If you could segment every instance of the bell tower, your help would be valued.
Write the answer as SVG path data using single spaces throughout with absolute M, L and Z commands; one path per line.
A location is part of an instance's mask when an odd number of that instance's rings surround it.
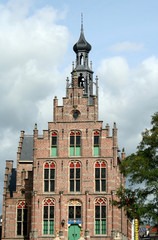
M 93 79 L 92 63 L 89 67 L 89 53 L 92 47 L 86 40 L 84 35 L 83 28 L 83 19 L 81 22 L 81 31 L 79 39 L 73 47 L 73 49 L 76 54 L 76 64 L 72 63 L 71 81 L 67 76 L 66 83 L 66 97 L 63 98 L 63 106 L 58 106 L 58 100 L 55 96 L 54 103 L 54 112 L 53 117 L 54 122 L 75 122 L 79 121 L 80 122 L 84 121 L 89 122 L 98 120 L 98 79 L 97 75 L 94 82 Z
M 90 52 L 92 47 L 91 46 L 86 40 L 84 35 L 83 26 L 83 16 L 81 19 L 81 31 L 80 36 L 78 41 L 73 47 L 73 49 L 76 54 L 76 59 L 75 66 L 73 62 L 72 73 L 72 80 L 74 75 L 76 76 L 77 74 L 78 82 L 78 87 L 82 87 L 84 96 L 87 96 L 89 101 L 88 101 L 90 105 L 92 104 L 93 100 L 93 84 L 97 84 L 93 82 L 93 77 L 92 64 L 90 64 L 91 66 L 89 67 L 89 52 Z M 96 86 L 96 90 L 98 87 L 99 86 Z M 73 85 L 73 80 L 72 83 Z

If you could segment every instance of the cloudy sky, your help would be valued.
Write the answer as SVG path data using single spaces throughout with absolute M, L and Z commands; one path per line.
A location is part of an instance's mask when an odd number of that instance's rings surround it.
M 5 160 L 15 160 L 14 167 L 16 167 L 16 155 L 20 133 L 21 130 L 25 130 L 26 134 L 31 134 L 36 121 L 41 134 L 43 129 L 47 129 L 47 122 L 53 120 L 52 107 L 52 100 L 56 94 L 62 105 L 62 96 L 65 96 L 65 81 L 67 76 L 70 76 L 72 61 L 76 60 L 72 48 L 80 36 L 81 11 L 84 17 L 84 31 L 86 39 L 92 46 L 92 50 L 90 53 L 90 59 L 93 63 L 94 77 L 98 74 L 99 80 L 99 119 L 104 121 L 104 126 L 108 122 L 112 129 L 113 122 L 117 122 L 119 142 L 119 148 L 125 147 L 127 155 L 135 151 L 136 147 L 141 139 L 141 132 L 146 128 L 150 127 L 151 116 L 158 110 L 158 48 L 157 44 L 158 34 L 158 13 L 157 15 L 158 4 L 158 0 L 134 0 L 130 1 L 124 0 L 81 0 L 77 1 L 71 0 L 0 0 L 0 147 L 0 159 L 1 163 L 0 174 L 0 196 L 3 194 L 3 184 L 5 169 Z M 0 197 L 0 212 L 2 207 L 2 197 Z

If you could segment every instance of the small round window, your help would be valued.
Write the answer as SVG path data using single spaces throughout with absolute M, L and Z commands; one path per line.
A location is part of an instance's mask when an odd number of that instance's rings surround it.
M 73 111 L 73 118 L 76 119 L 79 117 L 80 113 L 78 110 L 74 110 L 76 111 Z

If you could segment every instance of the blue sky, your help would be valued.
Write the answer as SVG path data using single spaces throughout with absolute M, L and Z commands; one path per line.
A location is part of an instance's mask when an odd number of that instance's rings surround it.
M 3 184 L 5 168 L 5 160 L 12 159 L 16 162 L 16 155 L 20 133 L 21 130 L 25 130 L 26 134 L 32 134 L 35 122 L 37 122 L 39 130 L 47 129 L 47 122 L 52 120 L 52 99 L 57 95 L 60 101 L 65 94 L 65 81 L 67 76 L 70 76 L 72 61 L 75 61 L 75 54 L 72 49 L 79 37 L 81 24 L 81 13 L 83 13 L 84 31 L 86 39 L 92 46 L 90 54 L 90 59 L 93 63 L 94 78 L 97 74 L 99 78 L 99 119 L 113 127 L 113 122 L 117 122 L 118 132 L 119 149 L 125 147 L 127 154 L 129 154 L 136 151 L 136 147 L 141 139 L 141 133 L 146 127 L 150 127 L 151 116 L 157 111 L 158 101 L 158 49 L 157 45 L 158 33 L 157 22 L 158 24 L 158 13 L 157 15 L 158 4 L 158 0 L 134 0 L 130 1 L 124 0 L 82 0 L 78 1 L 70 0 L 65 1 L 61 0 L 0 0 L 0 7 L 0 116 L 0 159 L 1 163 L 0 178 L 0 194 L 2 197 L 3 191 Z M 2 205 L 2 198 L 0 198 L 0 213 Z

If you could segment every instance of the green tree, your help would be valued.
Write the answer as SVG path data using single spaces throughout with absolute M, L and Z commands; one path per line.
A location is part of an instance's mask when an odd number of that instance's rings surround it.
M 137 152 L 127 157 L 122 161 L 120 165 L 120 169 L 124 176 L 128 178 L 129 184 L 129 188 L 123 188 L 122 186 L 118 189 L 117 194 L 119 201 L 114 201 L 113 204 L 119 207 L 124 207 L 127 212 L 127 214 L 131 219 L 136 217 L 140 219 L 146 219 L 148 222 L 152 220 L 153 221 L 158 222 L 158 112 L 152 116 L 151 122 L 152 126 L 150 130 L 146 129 L 142 134 L 142 139 L 140 143 L 137 148 Z

